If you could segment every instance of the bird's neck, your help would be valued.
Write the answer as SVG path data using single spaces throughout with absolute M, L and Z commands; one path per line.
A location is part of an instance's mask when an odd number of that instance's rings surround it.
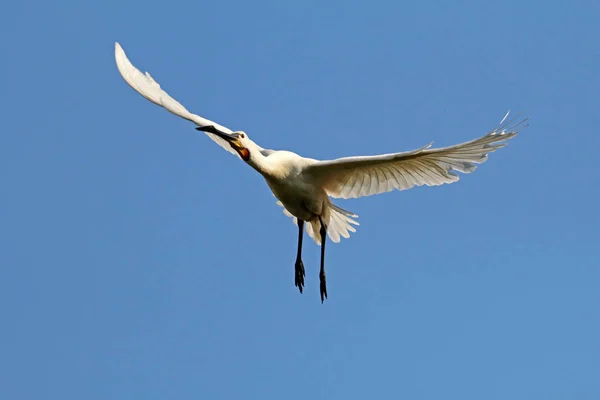
M 248 160 L 248 164 L 262 175 L 266 177 L 270 177 L 274 172 L 273 167 L 267 158 L 260 152 L 258 148 L 256 148 L 250 151 L 250 159 Z

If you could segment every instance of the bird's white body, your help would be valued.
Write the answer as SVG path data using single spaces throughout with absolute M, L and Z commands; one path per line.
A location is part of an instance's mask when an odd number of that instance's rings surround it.
M 356 231 L 350 224 L 359 224 L 348 216 L 355 216 L 350 213 L 340 213 L 339 208 L 334 208 L 325 189 L 316 184 L 314 177 L 306 173 L 308 167 L 315 164 L 317 160 L 304 158 L 294 153 L 286 151 L 278 151 L 268 156 L 267 161 L 274 166 L 271 172 L 263 175 L 271 190 L 288 215 L 295 217 L 295 223 L 297 219 L 311 223 L 307 226 L 308 234 L 319 244 L 321 239 L 318 234 L 318 215 L 322 218 L 329 227 L 329 235 L 336 243 L 340 236 L 349 237 L 349 231 Z M 333 212 L 336 224 L 331 224 Z
M 325 190 L 316 186 L 309 176 L 304 175 L 304 171 L 307 166 L 311 164 L 313 160 L 306 159 L 294 153 L 283 151 L 279 151 L 270 155 L 266 160 L 275 167 L 267 173 L 262 173 L 266 181 L 276 198 L 281 202 L 285 209 L 297 218 L 306 221 L 312 220 L 315 216 L 323 214 L 323 209 L 328 207 L 329 199 Z
M 487 159 L 487 154 L 505 145 L 507 140 L 516 135 L 517 131 L 513 129 L 522 123 L 510 125 L 512 121 L 503 125 L 506 115 L 499 127 L 480 138 L 453 146 L 437 149 L 430 149 L 431 145 L 412 151 L 374 156 L 341 158 L 336 160 L 322 161 L 302 157 L 289 151 L 265 150 L 252 141 L 242 132 L 233 132 L 227 128 L 190 112 L 178 102 L 166 93 L 148 73 L 143 74 L 130 63 L 120 45 L 116 42 L 115 55 L 118 68 L 122 76 L 130 86 L 147 99 L 175 114 L 193 122 L 201 128 L 213 127 L 224 134 L 240 134 L 235 147 L 221 136 L 205 131 L 208 136 L 229 152 L 241 158 L 238 146 L 248 152 L 249 158 L 244 160 L 262 175 L 287 215 L 294 218 L 294 222 L 305 221 L 307 233 L 318 243 L 322 242 L 319 234 L 319 217 L 327 227 L 327 235 L 335 242 L 355 231 L 354 225 L 359 225 L 353 218 L 357 216 L 334 205 L 330 197 L 349 198 L 362 197 L 394 190 L 404 190 L 423 185 L 432 186 L 455 182 L 460 178 L 453 171 L 469 173 Z

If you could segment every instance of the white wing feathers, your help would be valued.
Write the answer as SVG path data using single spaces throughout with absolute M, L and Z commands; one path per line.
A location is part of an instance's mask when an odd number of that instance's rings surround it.
M 387 192 L 395 189 L 404 190 L 423 185 L 434 186 L 458 181 L 459 177 L 452 171 L 470 173 L 476 169 L 477 165 L 487 160 L 487 154 L 505 146 L 507 141 L 518 133 L 517 128 L 524 123 L 527 118 L 513 125 L 514 120 L 502 125 L 508 113 L 498 127 L 482 137 L 465 143 L 438 149 L 430 149 L 431 144 L 413 151 L 375 156 L 341 158 L 336 160 L 320 161 L 307 168 L 307 172 L 320 182 L 330 196 L 341 198 L 354 198 Z
M 180 117 L 188 120 L 201 127 L 212 125 L 219 130 L 228 133 L 232 133 L 231 130 L 210 120 L 189 112 L 186 108 L 162 89 L 158 83 L 152 78 L 148 72 L 144 74 L 132 65 L 119 43 L 115 43 L 115 58 L 118 69 L 123 78 L 134 90 L 147 99 L 156 104 L 166 109 L 172 113 Z M 240 158 L 237 153 L 226 141 L 211 133 L 205 132 L 210 138 L 226 150 Z

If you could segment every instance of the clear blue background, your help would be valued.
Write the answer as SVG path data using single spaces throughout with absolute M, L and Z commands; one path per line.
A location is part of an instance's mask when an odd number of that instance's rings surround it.
M 1 399 L 354 399 L 377 398 L 438 399 L 600 399 L 600 375 L 598 157 L 600 117 L 600 5 L 597 1 L 409 2 L 254 2 L 236 1 L 134 2 L 21 2 L 5 3 L 0 17 L 2 126 L 0 146 L 0 391 Z M 320 158 L 409 150 L 435 140 L 437 145 L 448 145 L 478 137 L 494 127 L 509 108 L 532 116 L 530 127 L 475 172 L 454 185 L 416 189 L 337 203 L 359 214 L 361 225 L 351 239 L 327 248 L 329 300 L 321 306 L 318 293 L 318 247 L 306 241 L 307 288 L 302 296 L 292 284 L 297 229 L 282 213 L 261 177 L 183 121 L 143 99 L 127 86 L 116 71 L 113 42 L 120 41 L 134 65 L 151 72 L 161 85 L 191 110 L 232 128 L 246 130 L 260 145 Z

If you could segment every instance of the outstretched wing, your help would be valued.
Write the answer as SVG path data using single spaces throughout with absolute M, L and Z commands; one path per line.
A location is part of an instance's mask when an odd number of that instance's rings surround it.
M 130 62 L 121 46 L 116 41 L 115 46 L 115 58 L 118 69 L 124 80 L 138 93 L 150 101 L 166 109 L 172 113 L 180 117 L 188 120 L 194 123 L 200 127 L 206 127 L 211 126 L 220 131 L 226 133 L 232 133 L 231 130 L 210 120 L 189 112 L 186 108 L 162 89 L 158 83 L 152 78 L 148 72 L 144 74 L 140 71 Z M 210 138 L 226 150 L 240 158 L 237 153 L 226 141 L 211 133 L 205 132 Z
M 342 198 L 354 198 L 373 195 L 394 190 L 406 190 L 416 186 L 434 186 L 459 181 L 459 176 L 452 172 L 457 171 L 467 174 L 475 170 L 477 166 L 487 160 L 487 154 L 505 146 L 507 140 L 515 136 L 518 132 L 517 128 L 523 124 L 527 118 L 515 124 L 513 119 L 504 125 L 508 112 L 498 127 L 481 138 L 453 146 L 430 150 L 431 144 L 413 151 L 375 156 L 341 158 L 336 160 L 320 161 L 308 167 L 305 172 L 321 184 L 330 196 Z

